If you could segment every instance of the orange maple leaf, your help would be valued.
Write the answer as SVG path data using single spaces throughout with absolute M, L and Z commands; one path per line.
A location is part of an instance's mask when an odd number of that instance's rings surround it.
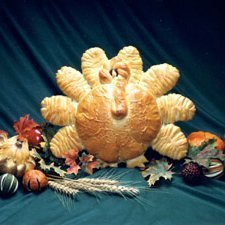
M 77 158 L 78 158 L 78 150 L 74 149 L 70 149 L 70 150 L 62 154 L 62 158 L 66 159 L 65 160 L 65 164 L 69 166 L 74 164 L 75 163 Z
M 30 131 L 35 128 L 39 126 L 39 124 L 35 123 L 33 119 L 30 119 L 29 121 L 29 115 L 25 115 L 24 117 L 20 117 L 19 121 L 14 122 L 13 128 L 14 126 L 15 131 L 18 135 L 18 139 L 21 141 L 24 141 L 28 136 Z
M 79 156 L 78 155 L 78 150 L 75 149 L 71 149 L 65 153 L 62 154 L 62 158 L 66 159 L 65 160 L 65 164 L 70 167 L 67 170 L 67 174 L 72 174 L 73 172 L 76 176 L 78 173 L 79 168 L 80 170 L 80 166 L 76 163 L 76 159 L 77 160 Z
M 74 164 L 70 166 L 67 170 L 67 174 L 72 174 L 73 172 L 76 176 L 77 175 L 80 168 L 80 166 L 75 163 Z

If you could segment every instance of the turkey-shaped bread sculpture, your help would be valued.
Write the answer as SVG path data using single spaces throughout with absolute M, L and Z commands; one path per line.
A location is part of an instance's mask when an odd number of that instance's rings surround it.
M 143 73 L 142 60 L 136 47 L 128 46 L 119 51 L 118 55 L 109 60 L 103 50 L 99 48 L 92 48 L 86 51 L 82 57 L 82 74 L 78 71 L 70 67 L 63 67 L 57 72 L 56 76 L 57 82 L 60 88 L 66 96 L 58 96 L 46 97 L 42 102 L 41 113 L 46 120 L 53 124 L 63 126 L 55 135 L 51 141 L 50 146 L 52 153 L 57 157 L 61 157 L 63 153 L 73 149 L 81 150 L 85 148 L 90 153 L 103 161 L 108 163 L 128 161 L 141 156 L 146 150 L 150 146 L 162 155 L 178 160 L 186 156 L 188 146 L 186 138 L 178 126 L 172 124 L 177 121 L 186 121 L 193 118 L 195 111 L 195 105 L 188 99 L 179 94 L 172 94 L 161 96 L 174 87 L 179 77 L 179 71 L 173 66 L 167 64 L 155 65 Z

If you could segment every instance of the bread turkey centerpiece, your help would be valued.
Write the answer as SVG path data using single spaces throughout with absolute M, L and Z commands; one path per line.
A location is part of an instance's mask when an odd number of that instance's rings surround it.
M 129 46 L 119 51 L 118 55 L 109 60 L 104 51 L 97 47 L 89 49 L 84 53 L 81 60 L 82 64 L 82 73 L 73 68 L 64 66 L 56 73 L 56 79 L 59 87 L 66 96 L 61 95 L 44 98 L 41 104 L 41 112 L 45 120 L 55 125 L 63 126 L 55 135 L 51 141 L 50 148 L 53 154 L 57 157 L 62 157 L 63 154 L 71 149 L 75 149 L 80 150 L 85 149 L 91 154 L 103 161 L 109 163 L 129 161 L 139 157 L 151 146 L 156 151 L 165 156 L 178 160 L 186 156 L 188 146 L 186 137 L 178 126 L 173 123 L 177 121 L 186 121 L 192 119 L 195 113 L 195 107 L 191 100 L 179 94 L 163 95 L 174 87 L 179 77 L 179 71 L 174 67 L 165 63 L 151 67 L 144 73 L 142 60 L 138 51 L 135 47 Z

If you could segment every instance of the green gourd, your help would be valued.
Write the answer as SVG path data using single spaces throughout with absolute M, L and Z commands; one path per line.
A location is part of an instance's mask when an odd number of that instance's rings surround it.
M 13 175 L 8 173 L 6 173 L 0 176 L 0 193 L 4 195 L 10 195 L 16 192 L 18 188 L 18 182 L 17 178 Z

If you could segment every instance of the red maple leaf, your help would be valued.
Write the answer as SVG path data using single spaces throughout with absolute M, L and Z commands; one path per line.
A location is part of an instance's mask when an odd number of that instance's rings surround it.
M 28 136 L 30 131 L 35 128 L 39 126 L 39 124 L 35 123 L 33 119 L 30 119 L 29 121 L 29 115 L 25 115 L 24 117 L 20 117 L 19 121 L 14 122 L 13 128 L 14 126 L 15 131 L 18 135 L 18 139 L 21 141 L 24 141 Z
M 66 159 L 65 160 L 65 164 L 70 167 L 67 170 L 67 174 L 72 174 L 73 172 L 76 176 L 78 173 L 78 169 L 79 171 L 80 167 L 76 162 L 76 161 L 78 158 L 78 150 L 74 149 L 71 149 L 65 153 L 62 154 L 62 158 Z

